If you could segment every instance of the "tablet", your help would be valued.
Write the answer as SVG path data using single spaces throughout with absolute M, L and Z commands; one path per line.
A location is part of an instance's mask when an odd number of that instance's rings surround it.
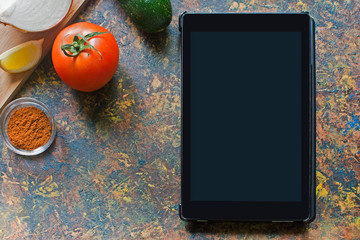
M 186 13 L 179 17 L 182 41 L 182 172 L 180 216 L 183 220 L 194 221 L 256 221 L 311 222 L 315 216 L 315 84 L 314 21 L 307 13 L 289 14 L 220 14 Z

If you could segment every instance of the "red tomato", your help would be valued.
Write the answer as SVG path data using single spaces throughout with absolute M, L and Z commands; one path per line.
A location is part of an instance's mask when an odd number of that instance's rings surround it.
M 52 57 L 54 68 L 61 79 L 69 86 L 77 90 L 88 92 L 94 91 L 99 89 L 109 82 L 116 71 L 119 59 L 119 49 L 116 41 L 113 35 L 104 28 L 94 24 L 86 22 L 81 22 L 70 25 L 61 31 L 55 39 L 52 50 Z M 66 56 L 60 47 L 65 44 L 72 44 L 74 36 L 77 34 L 84 36 L 93 32 L 108 32 L 89 38 L 88 42 L 102 54 L 100 55 L 96 50 L 88 48 L 80 52 L 77 56 L 73 57 Z M 72 55 L 68 50 L 68 54 Z M 84 44 L 86 47 L 87 43 Z

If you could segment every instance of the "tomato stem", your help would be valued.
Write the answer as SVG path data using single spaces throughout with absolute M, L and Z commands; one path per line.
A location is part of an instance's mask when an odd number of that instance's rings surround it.
M 74 57 L 78 55 L 84 50 L 89 48 L 90 50 L 88 53 L 89 56 L 91 49 L 93 49 L 100 54 L 101 58 L 99 59 L 102 59 L 102 54 L 92 45 L 88 42 L 89 39 L 98 35 L 107 33 L 109 32 L 93 32 L 84 36 L 80 34 L 77 34 L 74 36 L 72 44 L 63 44 L 61 45 L 61 49 L 66 56 L 70 57 Z

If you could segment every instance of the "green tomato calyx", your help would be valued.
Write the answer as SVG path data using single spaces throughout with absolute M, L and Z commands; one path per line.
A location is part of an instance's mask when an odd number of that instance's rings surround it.
M 66 56 L 71 57 L 75 57 L 78 55 L 84 50 L 89 48 L 90 50 L 88 53 L 89 56 L 91 49 L 93 49 L 98 53 L 99 53 L 101 57 L 100 59 L 102 59 L 102 54 L 92 45 L 88 42 L 89 39 L 98 35 L 107 33 L 109 32 L 93 32 L 84 36 L 80 34 L 76 34 L 73 39 L 73 43 L 71 44 L 63 44 L 61 45 L 61 49 Z

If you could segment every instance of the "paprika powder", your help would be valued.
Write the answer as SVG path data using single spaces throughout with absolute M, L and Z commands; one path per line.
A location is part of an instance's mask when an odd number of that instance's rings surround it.
M 22 107 L 22 108 L 15 110 L 10 117 L 7 127 L 7 131 L 8 137 L 11 143 L 17 148 L 25 150 L 33 150 L 38 148 L 46 144 L 50 138 L 52 131 L 51 123 L 47 115 L 43 111 L 38 108 L 34 107 Z

